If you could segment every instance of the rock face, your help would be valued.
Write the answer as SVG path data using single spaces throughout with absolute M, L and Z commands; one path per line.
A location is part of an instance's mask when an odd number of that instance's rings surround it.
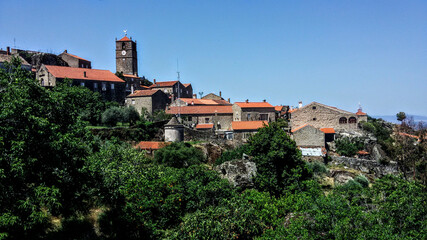
M 210 143 L 201 143 L 193 146 L 201 150 L 204 154 L 208 164 L 213 165 L 217 159 L 221 156 L 222 152 L 226 151 L 224 149 L 224 148 L 217 144 L 209 142 Z
M 354 158 L 345 157 L 331 156 L 332 160 L 331 164 L 339 165 L 343 165 L 348 167 L 360 171 L 364 173 L 368 173 L 373 174 L 377 177 L 381 177 L 388 174 L 399 174 L 399 170 L 397 165 L 395 162 L 391 162 L 387 164 L 382 164 L 377 161 L 373 160 L 369 160 Z
M 227 179 L 234 187 L 250 188 L 254 186 L 253 179 L 256 175 L 257 171 L 255 163 L 250 161 L 244 160 L 234 160 L 225 162 L 214 168 L 219 173 L 222 178 Z
M 334 185 L 341 185 L 346 183 L 350 180 L 353 180 L 355 176 L 354 174 L 346 171 L 338 170 L 330 170 L 330 174 L 331 176 L 334 180 Z

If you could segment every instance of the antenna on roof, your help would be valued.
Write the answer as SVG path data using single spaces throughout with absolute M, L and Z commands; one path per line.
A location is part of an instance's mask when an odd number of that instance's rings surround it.
M 179 66 L 179 62 L 177 57 L 177 72 L 178 88 L 178 100 L 180 97 L 180 77 Z M 180 120 L 181 115 L 180 117 L 180 104 L 178 104 L 178 117 Z
M 203 96 L 203 93 L 205 92 L 199 92 L 200 100 Z

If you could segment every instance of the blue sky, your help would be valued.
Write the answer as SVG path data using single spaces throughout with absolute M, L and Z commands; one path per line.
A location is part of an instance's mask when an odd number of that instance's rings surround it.
M 208 1 L 200 0 L 112 1 L 108 0 L 40 1 L 0 0 L 0 48 L 14 47 L 14 39 L 17 48 L 60 53 L 65 49 L 71 53 L 92 61 L 93 68 L 106 69 L 115 72 L 115 38 L 122 38 L 124 28 L 138 44 L 139 74 L 159 81 L 176 80 L 177 58 L 182 81 L 192 83 L 195 92 L 222 92 L 223 96 L 234 101 L 260 101 L 264 99 L 275 105 L 297 105 L 300 100 L 305 104 L 315 101 L 334 106 L 350 111 L 356 111 L 360 101 L 364 111 L 371 115 L 392 115 L 400 111 L 420 115 L 427 115 L 427 1 L 344 1 L 284 1 L 224 0 Z

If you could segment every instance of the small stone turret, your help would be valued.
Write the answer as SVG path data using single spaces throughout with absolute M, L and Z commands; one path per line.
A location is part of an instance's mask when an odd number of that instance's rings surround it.
M 180 142 L 184 140 L 184 127 L 182 124 L 178 122 L 177 118 L 174 116 L 165 126 L 165 142 Z

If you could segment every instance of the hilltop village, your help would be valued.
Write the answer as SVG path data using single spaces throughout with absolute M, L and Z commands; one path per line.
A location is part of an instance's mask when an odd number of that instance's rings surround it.
M 265 100 L 258 102 L 253 102 L 248 99 L 232 103 L 229 98 L 225 99 L 221 93 L 210 93 L 198 98 L 194 91 L 191 83 L 183 83 L 177 80 L 165 81 L 154 80 L 150 81 L 138 75 L 138 63 L 137 42 L 126 36 L 115 40 L 116 70 L 115 74 L 108 70 L 98 69 L 92 69 L 91 61 L 75 55 L 65 50 L 60 55 L 44 54 L 39 52 L 8 48 L 0 51 L 0 63 L 10 60 L 12 56 L 19 56 L 23 68 L 33 72 L 41 85 L 47 88 L 55 87 L 57 83 L 67 79 L 72 79 L 72 85 L 85 87 L 95 92 L 99 92 L 106 101 L 114 101 L 126 106 L 133 107 L 141 114 L 152 114 L 161 111 L 176 117 L 171 123 L 176 128 L 166 127 L 164 141 L 175 141 L 209 139 L 215 139 L 239 142 L 245 142 L 262 127 L 272 122 L 281 121 L 288 123 L 282 128 L 290 134 L 305 157 L 317 157 L 324 158 L 334 139 L 336 134 L 347 132 L 357 135 L 361 121 L 367 121 L 367 115 L 360 107 L 356 112 L 347 111 L 334 107 L 315 102 L 305 105 L 299 102 L 298 107 L 293 108 L 288 104 L 273 106 Z M 152 146 L 165 146 L 160 141 L 154 142 L 142 142 L 136 145 L 149 151 L 159 149 Z M 42 56 L 38 58 L 31 58 L 31 64 L 22 57 L 29 54 Z M 370 153 L 362 150 L 361 154 L 366 155 Z

